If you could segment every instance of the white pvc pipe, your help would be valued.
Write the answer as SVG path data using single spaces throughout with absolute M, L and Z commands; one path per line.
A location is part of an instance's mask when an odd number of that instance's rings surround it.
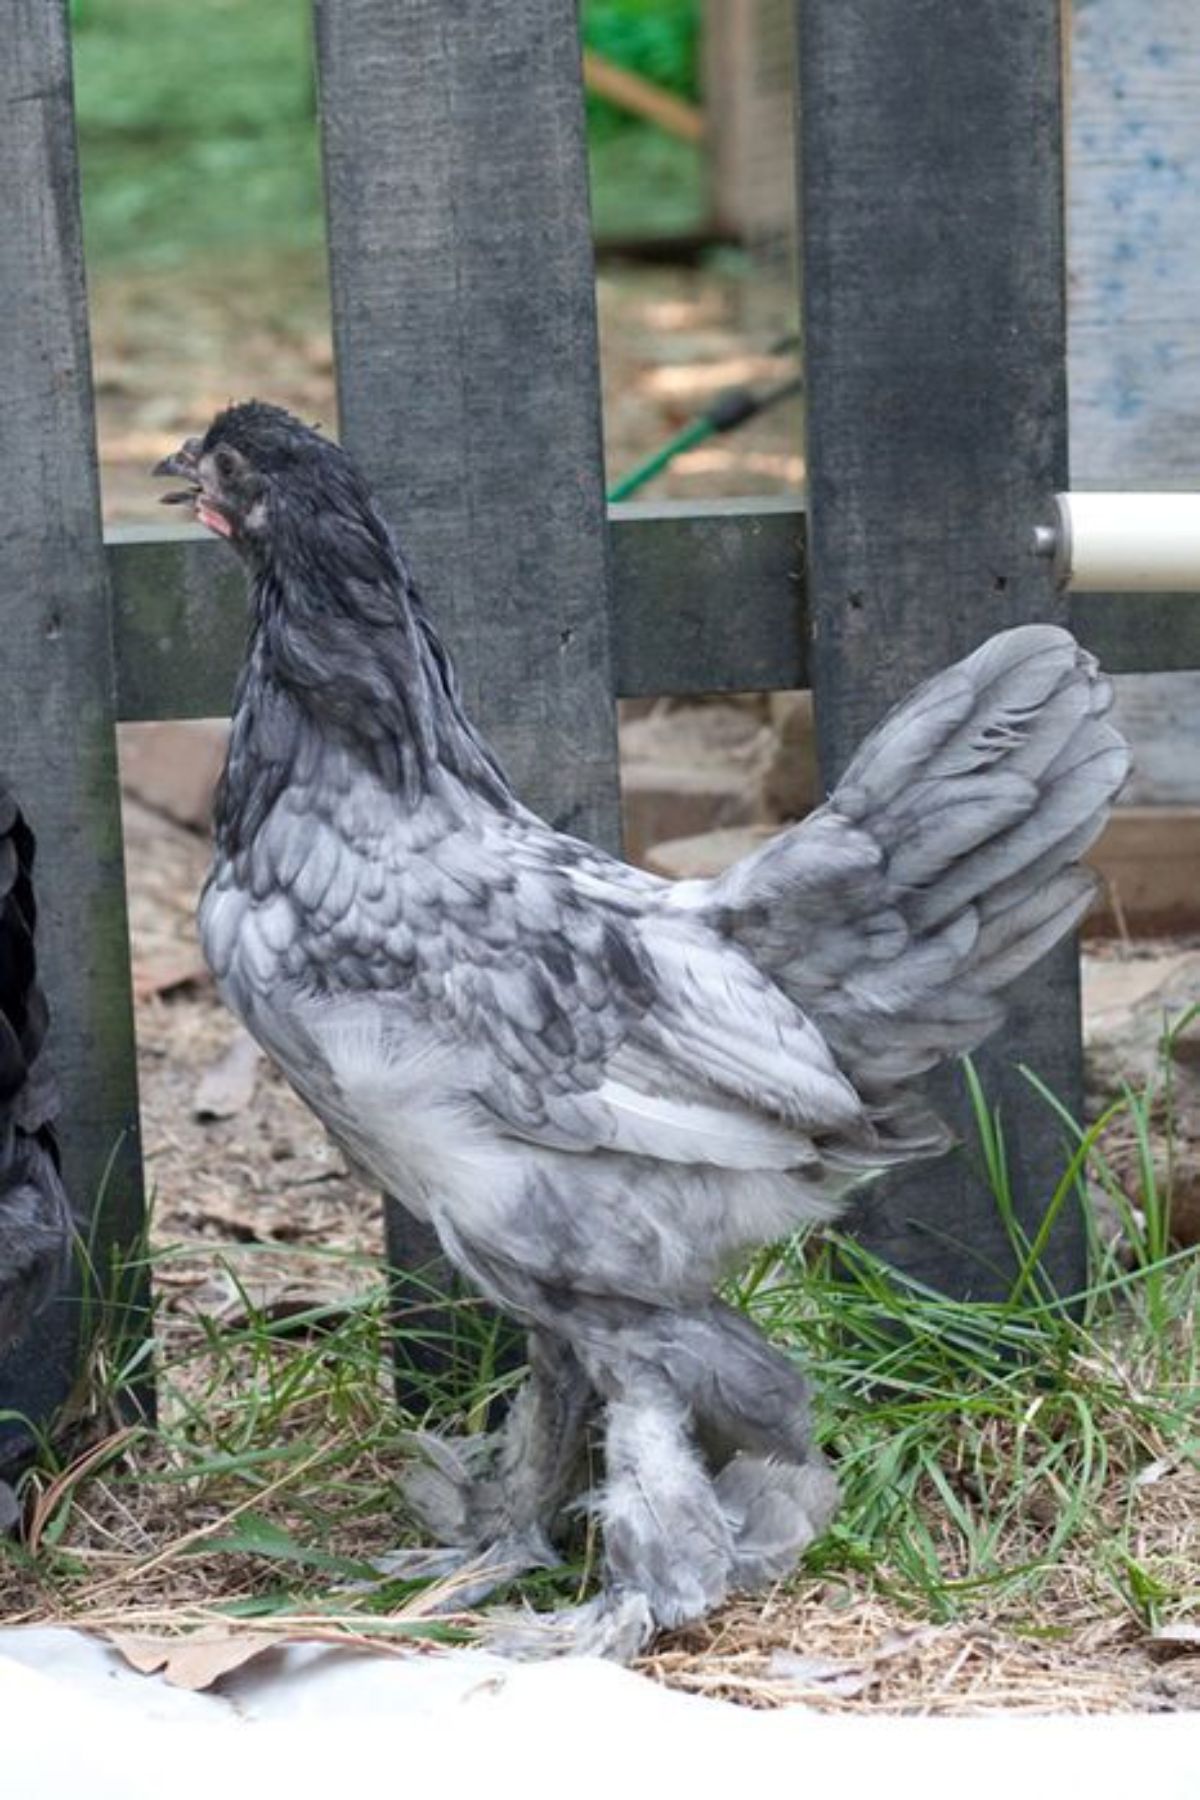
M 1060 583 L 1077 592 L 1200 591 L 1200 493 L 1104 492 L 1070 492 L 1056 495 L 1057 526 L 1038 530 L 1035 542 L 1043 554 L 1054 556 Z

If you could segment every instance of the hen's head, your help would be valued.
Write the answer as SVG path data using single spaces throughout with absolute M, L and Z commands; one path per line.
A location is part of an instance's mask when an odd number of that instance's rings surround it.
M 191 504 L 195 518 L 253 560 L 263 558 L 274 544 L 303 531 L 305 524 L 333 514 L 359 523 L 376 521 L 368 488 L 342 449 L 280 407 L 253 400 L 230 407 L 215 417 L 203 438 L 191 438 L 154 468 L 154 475 L 181 478 L 188 486 L 161 496 L 165 504 Z

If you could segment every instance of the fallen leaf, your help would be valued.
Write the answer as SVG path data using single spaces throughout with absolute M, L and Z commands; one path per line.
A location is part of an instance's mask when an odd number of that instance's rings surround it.
M 1200 1652 L 1200 1622 L 1179 1621 L 1160 1626 L 1149 1635 L 1150 1648 L 1161 1649 L 1171 1652 L 1192 1653 Z
M 223 1056 L 207 1070 L 197 1087 L 193 1102 L 193 1113 L 196 1120 L 209 1121 L 233 1117 L 246 1109 L 254 1099 L 261 1057 L 259 1047 L 247 1033 L 239 1033 Z
M 870 1653 L 869 1661 L 876 1662 L 892 1659 L 926 1647 L 944 1635 L 942 1628 L 928 1625 L 908 1627 L 891 1633 Z
M 222 1677 L 267 1651 L 277 1647 L 282 1641 L 278 1634 L 210 1631 L 173 1639 L 158 1639 L 123 1633 L 108 1633 L 106 1638 L 134 1669 L 145 1675 L 160 1674 L 169 1685 L 191 1691 L 201 1691 L 209 1688 Z

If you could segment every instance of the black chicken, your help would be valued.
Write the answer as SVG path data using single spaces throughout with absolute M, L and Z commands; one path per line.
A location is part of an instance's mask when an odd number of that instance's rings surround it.
M 716 880 L 668 884 L 555 832 L 521 805 L 462 708 L 452 669 L 389 530 L 347 455 L 279 409 L 254 402 L 232 407 L 157 469 L 187 482 L 175 495 L 238 550 L 249 570 L 253 623 L 216 810 L 216 859 L 200 905 L 202 939 L 222 993 L 349 1155 L 435 1229 L 451 1261 L 529 1330 L 530 1376 L 499 1436 L 458 1447 L 434 1439 L 405 1486 L 410 1506 L 439 1539 L 480 1555 L 482 1577 L 550 1561 L 549 1533 L 573 1490 L 581 1435 L 595 1405 L 604 1409 L 606 1480 L 594 1503 L 603 1521 L 607 1585 L 598 1600 L 557 1618 L 554 1644 L 628 1656 L 656 1627 L 696 1619 L 729 1594 L 782 1576 L 833 1513 L 836 1485 L 809 1441 L 805 1383 L 794 1364 L 713 1293 L 741 1253 L 835 1211 L 865 1172 L 944 1148 L 945 1130 L 913 1091 L 914 1077 L 985 1038 L 1002 1020 L 1002 991 L 1081 918 L 1094 884 L 1077 859 L 1099 830 L 1128 765 L 1095 664 L 1062 629 L 1036 626 L 1003 633 L 927 684 L 870 736 L 825 806 Z
M 0 1354 L 9 1349 L 26 1334 L 37 1313 L 59 1287 L 69 1263 L 74 1222 L 61 1180 L 53 1122 L 58 1111 L 58 1095 L 44 1052 L 48 1010 L 37 977 L 35 949 L 36 910 L 32 882 L 34 847 L 32 834 L 12 796 L 0 788 Z

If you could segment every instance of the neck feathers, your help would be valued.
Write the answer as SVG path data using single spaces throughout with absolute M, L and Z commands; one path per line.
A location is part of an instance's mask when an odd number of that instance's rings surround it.
M 349 751 L 409 809 L 416 807 L 443 770 L 492 805 L 508 811 L 514 800 L 506 778 L 463 710 L 453 665 L 417 595 L 406 565 L 374 508 L 367 515 L 314 514 L 303 533 L 280 531 L 271 557 L 256 569 L 252 582 L 253 623 L 250 651 L 236 697 L 229 758 L 217 799 L 218 840 L 229 850 L 247 839 L 301 764 L 307 766 L 327 742 Z

